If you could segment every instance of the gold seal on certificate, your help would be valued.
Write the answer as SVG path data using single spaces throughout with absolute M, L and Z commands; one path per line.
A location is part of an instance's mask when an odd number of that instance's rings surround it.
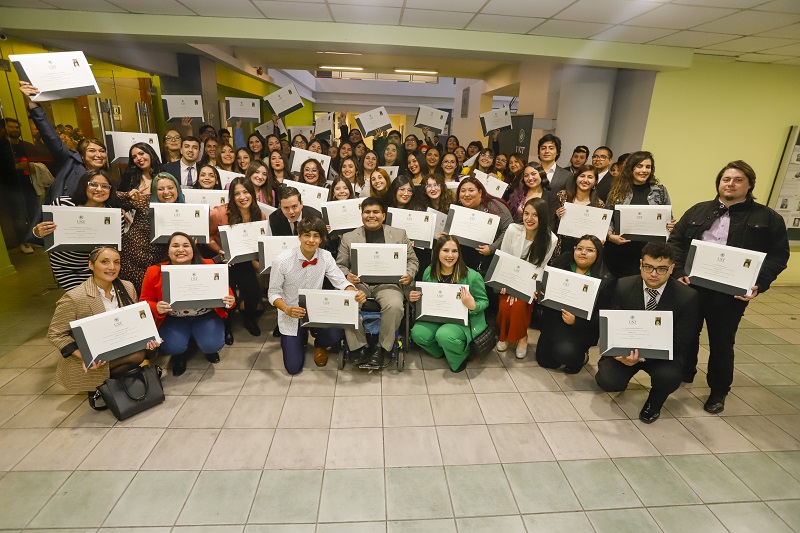
M 419 107 L 415 120 L 414 125 L 418 127 L 428 127 L 433 133 L 440 134 L 445 129 L 449 115 L 449 112 L 429 107 L 423 105 Z
M 207 243 L 209 239 L 209 204 L 158 203 L 150 203 L 150 243 L 167 243 L 174 232 L 183 232 L 196 239 L 198 243 Z
M 539 271 L 542 270 L 529 262 L 497 249 L 493 257 L 485 277 L 486 285 L 499 289 L 505 289 L 507 294 L 532 304 L 538 283 L 541 281 Z
M 289 168 L 291 173 L 297 176 L 300 176 L 301 167 L 307 160 L 312 159 L 317 160 L 322 166 L 325 174 L 327 175 L 329 171 L 331 158 L 327 155 L 314 152 L 302 149 L 296 147 L 292 147 L 289 159 Z M 296 186 L 293 182 L 291 185 Z
M 300 241 L 298 236 L 293 235 L 289 236 L 264 236 L 259 238 L 258 245 L 258 257 L 261 273 L 269 273 L 274 259 L 284 251 L 300 247 Z
M 629 356 L 632 350 L 638 349 L 640 358 L 653 359 L 673 360 L 673 315 L 671 311 L 615 310 L 600 310 L 600 337 L 599 344 L 601 357 Z
M 601 280 L 587 275 L 582 275 L 568 271 L 546 266 L 542 280 L 544 296 L 540 304 L 558 311 L 564 309 L 578 317 L 588 320 L 591 318 L 599 289 Z
M 304 104 L 294 84 L 290 84 L 262 98 L 268 103 L 274 114 L 281 118 L 294 111 L 303 108 Z
M 99 95 L 100 91 L 89 64 L 81 50 L 65 52 L 30 54 L 13 54 L 8 56 L 9 61 L 13 64 L 20 80 L 27 82 L 36 87 L 41 92 L 31 97 L 32 101 L 41 102 L 87 95 Z
M 604 242 L 608 236 L 608 232 L 613 216 L 613 211 L 589 206 L 580 205 L 568 202 L 563 205 L 565 211 L 559 222 L 558 233 L 560 235 L 579 238 L 585 235 L 593 235 Z
M 163 265 L 161 269 L 162 275 L 162 299 L 170 304 L 174 311 L 224 307 L 223 298 L 229 294 L 228 265 L 192 264 L 190 265 Z
M 356 292 L 343 290 L 327 290 L 299 289 L 299 306 L 306 309 L 306 314 L 301 320 L 300 324 L 305 327 L 326 328 L 340 328 L 347 326 L 358 327 L 359 306 L 355 299 Z
M 392 124 L 387 111 L 384 107 L 379 107 L 372 110 L 356 115 L 355 119 L 359 129 L 361 130 L 363 137 L 371 137 L 380 129 L 386 131 L 391 130 Z
M 405 230 L 408 238 L 414 243 L 414 247 L 425 249 L 432 249 L 433 231 L 437 218 L 428 211 L 418 211 L 389 207 L 385 224 Z
M 480 114 L 480 121 L 484 136 L 488 136 L 490 131 L 499 130 L 512 129 L 511 110 L 506 106 Z
M 328 194 L 329 192 L 327 188 L 315 186 L 300 181 L 294 182 L 289 181 L 286 186 L 296 188 L 301 194 L 301 200 L 304 206 L 309 206 L 321 212 L 323 203 L 327 201 Z
M 745 296 L 752 295 L 752 288 L 755 284 L 766 256 L 766 253 L 692 239 L 685 266 L 686 271 L 691 283 L 706 288 L 732 295 Z
M 240 120 L 246 122 L 260 122 L 261 118 L 261 107 L 259 99 L 247 98 L 226 97 L 226 112 L 228 120 Z
M 44 237 L 45 251 L 90 251 L 101 245 L 112 246 L 121 250 L 121 228 L 122 214 L 120 208 L 96 208 L 42 205 L 42 217 L 44 221 L 50 221 L 55 223 L 57 227 L 54 232 Z
M 416 282 L 416 289 L 421 292 L 421 298 L 416 307 L 418 320 L 441 323 L 453 323 L 468 326 L 468 309 L 461 301 L 461 288 L 465 287 L 468 291 L 470 286 L 459 284 L 423 282 Z
M 509 185 L 509 184 L 499 179 L 493 174 L 488 174 L 478 170 L 473 170 L 473 176 L 483 184 L 489 194 L 498 198 L 502 198 Z
M 182 191 L 187 204 L 204 204 L 208 205 L 210 209 L 218 205 L 222 205 L 228 202 L 229 193 L 227 190 L 207 189 L 183 189 Z
M 615 206 L 613 218 L 614 226 L 618 234 L 627 239 L 637 241 L 665 241 L 669 235 L 667 224 L 671 219 L 671 205 L 635 205 L 619 204 Z
M 261 237 L 269 236 L 271 232 L 268 219 L 260 221 L 244 223 L 231 225 L 219 226 L 220 238 L 225 257 L 229 264 L 235 264 L 250 260 L 258 260 L 258 254 L 259 246 L 258 242 Z
M 162 95 L 162 99 L 166 120 L 181 120 L 185 117 L 200 118 L 204 118 L 202 98 L 200 95 Z
M 336 235 L 340 235 L 361 226 L 363 223 L 361 215 L 361 204 L 365 198 L 354 198 L 352 199 L 333 201 L 327 201 L 322 204 L 321 210 L 325 224 L 331 226 L 331 234 Z
M 483 245 L 489 245 L 494 242 L 500 223 L 500 217 L 490 213 L 451 204 L 445 227 L 445 233 L 456 236 L 462 246 L 477 247 Z
M 399 283 L 400 278 L 407 273 L 407 244 L 351 243 L 351 272 L 361 279 L 362 283 Z

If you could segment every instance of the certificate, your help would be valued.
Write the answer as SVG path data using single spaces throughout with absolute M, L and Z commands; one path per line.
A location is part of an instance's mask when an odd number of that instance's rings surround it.
M 484 186 L 489 194 L 496 197 L 501 198 L 505 192 L 509 185 L 509 184 L 499 179 L 493 174 L 487 174 L 478 170 L 474 170 L 473 174 Z
M 445 129 L 449 115 L 449 112 L 425 106 L 419 106 L 414 125 L 420 127 L 427 127 L 436 134 L 440 134 Z
M 300 321 L 301 326 L 323 328 L 340 328 L 344 326 L 351 326 L 358 329 L 358 321 L 359 307 L 355 299 L 356 292 L 345 290 L 329 290 L 299 289 L 299 300 L 298 305 L 306 309 L 306 314 Z
M 310 159 L 314 159 L 320 162 L 326 175 L 328 174 L 331 159 L 330 156 L 324 154 L 320 154 L 295 147 L 292 147 L 289 159 L 289 166 L 290 172 L 297 176 L 300 176 L 301 168 L 306 161 Z
M 480 155 L 480 152 L 474 155 L 468 159 L 463 163 L 462 168 L 473 167 L 474 167 L 479 155 Z
M 262 136 L 266 138 L 267 136 L 275 134 L 275 125 L 273 121 L 269 121 L 256 127 L 255 131 L 259 132 Z M 278 129 L 280 136 L 287 136 L 288 134 L 286 128 L 281 119 L 278 119 Z
M 578 274 L 568 271 L 546 266 L 542 280 L 544 296 L 540 303 L 545 306 L 559 311 L 563 309 L 578 317 L 588 320 L 590 319 L 596 302 L 601 280 L 590 276 Z
M 246 177 L 242 174 L 235 172 L 228 171 L 220 169 L 217 169 L 220 176 L 220 181 L 222 189 L 226 189 L 232 181 L 236 178 L 242 178 Z
M 416 319 L 430 322 L 445 323 L 452 323 L 469 326 L 468 309 L 461 301 L 461 287 L 469 289 L 469 285 L 446 283 L 416 282 L 416 289 L 422 293 L 421 298 L 416 306 Z
M 181 189 L 187 204 L 207 204 L 211 210 L 214 206 L 226 204 L 228 201 L 229 191 L 225 190 L 209 189 Z
M 258 260 L 258 251 L 259 249 L 258 240 L 262 237 L 270 235 L 270 229 L 268 220 L 237 224 L 231 225 L 219 226 L 220 238 L 225 257 L 228 261 L 228 264 L 235 264 L 250 260 Z
M 386 224 L 398 228 L 405 230 L 408 238 L 413 241 L 414 247 L 425 249 L 432 248 L 434 226 L 437 218 L 428 211 L 418 211 L 389 207 L 386 219 Z
M 490 213 L 451 204 L 445 227 L 445 233 L 457 236 L 460 244 L 464 246 L 475 247 L 492 244 L 494 241 L 499 227 L 500 217 Z
M 160 203 L 150 203 L 150 243 L 167 243 L 174 232 L 183 232 L 196 239 L 198 243 L 207 243 L 209 239 L 209 204 Z
M 584 206 L 568 202 L 564 204 L 565 213 L 559 221 L 558 234 L 560 235 L 578 238 L 588 234 L 596 236 L 603 242 L 607 240 L 609 227 L 612 221 L 613 211 L 589 206 Z
M 331 234 L 341 234 L 361 226 L 363 223 L 361 215 L 361 204 L 365 198 L 355 198 L 346 200 L 328 201 L 324 202 L 321 207 L 321 211 L 325 224 L 331 226 Z
M 440 234 L 444 233 L 447 219 L 447 215 L 433 208 L 429 207 L 427 210 L 428 213 L 435 217 L 433 232 L 433 240 L 435 240 Z
M 161 266 L 162 278 L 162 299 L 170 304 L 174 311 L 210 308 L 224 307 L 223 298 L 229 295 L 228 266 L 224 264 L 192 264 L 188 265 L 165 265 Z
M 148 144 L 157 154 L 160 152 L 159 141 L 157 134 L 130 132 L 107 132 L 105 139 L 109 164 L 127 164 L 129 156 L 130 149 L 134 144 L 141 143 Z
M 96 208 L 42 205 L 43 221 L 51 221 L 57 225 L 56 231 L 44 237 L 46 251 L 90 251 L 101 245 L 111 246 L 121 250 L 121 230 L 122 214 L 120 208 Z
M 394 180 L 397 176 L 399 173 L 399 166 L 379 166 L 378 168 L 382 169 L 388 173 L 389 179 L 390 182 Z
M 485 277 L 486 285 L 499 289 L 505 289 L 507 294 L 532 304 L 536 291 L 537 285 L 540 280 L 540 268 L 525 260 L 502 251 L 498 249 L 493 257 Z
M 638 349 L 640 358 L 654 359 L 673 360 L 673 315 L 671 311 L 615 310 L 600 310 L 600 335 L 599 342 L 600 356 L 605 357 L 628 356 L 632 350 Z
M 270 273 L 272 265 L 275 258 L 286 250 L 292 249 L 300 247 L 300 241 L 298 236 L 293 235 L 289 236 L 261 236 L 258 240 L 258 258 L 261 273 Z
M 399 279 L 407 273 L 407 244 L 400 244 L 351 243 L 351 270 L 353 274 L 360 278 L 362 283 L 399 283 Z
M 293 83 L 262 98 L 267 101 L 274 114 L 281 118 L 294 111 L 305 106 Z
M 312 207 L 318 211 L 322 212 L 322 204 L 327 201 L 329 190 L 324 187 L 313 186 L 306 183 L 298 181 L 299 182 L 290 182 L 285 185 L 287 186 L 295 188 L 301 193 L 301 203 L 306 206 Z
M 448 190 L 457 191 L 460 182 L 456 181 L 447 181 L 449 182 L 445 182 L 446 187 Z
M 88 367 L 96 361 L 110 361 L 144 349 L 149 341 L 160 339 L 148 302 L 139 302 L 127 306 L 70 322 L 73 337 L 78 345 L 84 364 Z
M 334 125 L 334 113 L 327 113 L 326 115 L 319 117 L 315 120 L 315 124 L 313 132 L 315 138 L 328 139 L 332 136 Z
M 691 283 L 730 295 L 748 296 L 752 295 L 751 289 L 756 283 L 762 264 L 766 257 L 766 253 L 692 239 L 685 266 L 686 271 Z
M 264 215 L 267 220 L 271 214 L 276 211 L 278 209 L 272 206 L 261 202 L 257 202 L 257 204 L 259 208 Z
M 70 51 L 66 52 L 30 54 L 13 54 L 8 56 L 9 61 L 13 64 L 20 80 L 27 82 L 36 87 L 40 91 L 37 95 L 30 97 L 32 101 L 41 102 L 86 95 L 99 95 L 100 91 L 89 64 L 82 51 Z
M 307 126 L 289 126 L 289 135 L 292 140 L 296 135 L 303 135 L 308 141 L 314 133 L 314 125 L 309 125 Z
M 369 137 L 375 135 L 378 129 L 385 130 L 391 130 L 392 124 L 386 109 L 382 106 L 358 115 L 355 118 L 357 124 L 362 133 L 363 137 Z
M 626 205 L 614 205 L 615 209 L 613 216 L 614 226 L 618 234 L 627 239 L 637 241 L 664 241 L 670 236 L 666 226 L 671 218 L 671 205 Z
M 199 95 L 162 95 L 163 106 L 166 120 L 180 120 L 184 117 L 198 118 L 203 119 L 203 110 L 202 97 Z
M 480 114 L 480 121 L 484 136 L 488 136 L 489 132 L 496 130 L 501 130 L 512 129 L 511 110 L 505 106 L 498 109 L 494 109 L 485 113 Z
M 240 120 L 246 122 L 260 122 L 261 118 L 261 108 L 259 99 L 245 98 L 226 97 L 226 113 L 228 120 Z

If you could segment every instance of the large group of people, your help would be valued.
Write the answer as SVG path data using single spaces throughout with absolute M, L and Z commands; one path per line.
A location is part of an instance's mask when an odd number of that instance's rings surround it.
M 341 143 L 296 135 L 291 139 L 254 132 L 246 139 L 238 122 L 231 132 L 204 125 L 194 137 L 189 120 L 181 125 L 188 131 L 167 130 L 160 154 L 147 144 L 134 144 L 119 180 L 109 171 L 105 145 L 97 138 L 83 139 L 75 150 L 64 144 L 38 104 L 27 99 L 30 116 L 59 167 L 43 203 L 84 208 L 119 207 L 123 230 L 121 251 L 105 247 L 90 252 L 54 252 L 49 255 L 54 274 L 66 293 L 58 304 L 49 335 L 69 363 L 58 367 L 61 382 L 88 391 L 100 380 L 143 362 L 144 352 L 85 370 L 68 326 L 68 321 L 139 301 L 149 302 L 161 336 L 160 352 L 171 356 L 172 373 L 179 375 L 186 369 L 186 359 L 195 346 L 214 364 L 224 345 L 234 343 L 230 314 L 238 310 L 246 330 L 255 337 L 262 334 L 257 321 L 269 303 L 278 310 L 275 337 L 280 337 L 285 369 L 291 374 L 302 372 L 309 333 L 313 336 L 315 365 L 326 365 L 329 350 L 345 349 L 352 364 L 371 369 L 382 368 L 394 350 L 406 307 L 424 298 L 415 282 L 461 284 L 459 299 L 469 317 L 466 325 L 418 320 L 409 325 L 411 341 L 432 357 L 444 357 L 453 373 L 469 365 L 472 342 L 489 328 L 497 330 L 496 350 L 502 353 L 512 347 L 517 358 L 527 358 L 530 327 L 541 330 L 534 352 L 538 365 L 572 374 L 582 371 L 600 334 L 599 312 L 604 309 L 671 310 L 675 316 L 672 360 L 645 359 L 635 350 L 626 356 L 601 357 L 595 381 L 603 391 L 623 391 L 638 370 L 650 374 L 652 386 L 639 418 L 647 424 L 657 419 L 666 397 L 695 376 L 700 332 L 705 322 L 710 342 L 707 412 L 721 413 L 732 382 L 735 334 L 748 301 L 765 291 L 787 265 L 789 246 L 782 218 L 754 199 L 755 171 L 744 161 L 730 162 L 718 173 L 714 198 L 691 207 L 679 220 L 664 220 L 669 237 L 657 242 L 628 241 L 612 223 L 605 238 L 561 235 L 558 228 L 567 204 L 612 209 L 617 205 L 671 205 L 666 186 L 656 177 L 654 154 L 644 150 L 614 158 L 610 147 L 575 147 L 567 167 L 557 166 L 562 150 L 560 138 L 548 133 L 537 142 L 536 162 L 500 152 L 496 131 L 490 134 L 490 147 L 477 140 L 463 145 L 456 136 L 440 137 L 424 129 L 422 139 L 396 130 L 377 132 L 369 148 L 359 129 L 341 126 Z M 266 220 L 273 236 L 296 236 L 300 244 L 278 255 L 269 266 L 248 260 L 229 265 L 230 292 L 223 307 L 176 312 L 162 299 L 161 266 L 227 262 L 219 227 Z M 498 249 L 534 266 L 539 280 L 547 266 L 598 279 L 600 288 L 591 316 L 582 318 L 569 311 L 541 305 L 547 286 L 529 302 L 486 285 L 487 270 Z M 766 252 L 766 259 L 750 295 L 736 297 L 692 284 L 684 271 L 692 239 Z M 478 246 L 465 245 L 464 237 L 442 232 L 427 247 L 416 246 L 403 229 L 386 224 L 388 208 L 449 213 L 452 205 L 481 212 L 497 220 L 494 239 Z M 148 204 L 183 202 L 183 189 L 227 189 L 227 202 L 209 209 L 209 242 L 199 244 L 186 233 L 174 233 L 166 244 L 152 244 Z M 372 299 L 379 307 L 380 327 L 371 343 L 363 325 L 309 330 L 299 324 L 308 311 L 300 306 L 300 289 L 353 290 L 359 307 Z M 352 250 L 355 243 L 402 244 L 407 250 L 406 273 L 391 282 L 365 283 L 352 271 Z M 328 202 L 362 198 L 360 227 L 334 235 L 319 211 L 303 203 L 303 194 L 292 183 L 328 187 Z M 294 175 L 287 165 L 292 146 L 331 157 L 328 172 L 315 158 L 307 159 Z M 37 243 L 58 229 L 55 223 L 36 219 L 32 225 L 31 242 Z M 488 192 L 483 174 L 494 176 L 508 185 L 501 198 Z M 224 184 L 220 171 L 233 172 L 239 176 Z M 27 98 L 37 90 L 24 82 L 20 88 Z M 271 265 L 268 281 L 259 273 Z

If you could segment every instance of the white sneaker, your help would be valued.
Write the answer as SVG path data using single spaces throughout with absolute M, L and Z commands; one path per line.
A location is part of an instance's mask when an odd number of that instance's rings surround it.
M 516 350 L 515 355 L 517 359 L 522 359 L 526 357 L 527 353 L 527 343 L 524 348 L 517 347 Z
M 26 243 L 22 243 L 19 247 L 21 252 L 27 254 L 31 254 L 35 253 L 33 248 L 30 244 Z
M 496 347 L 497 351 L 502 352 L 502 351 L 506 351 L 508 347 L 508 343 L 504 341 L 498 341 Z

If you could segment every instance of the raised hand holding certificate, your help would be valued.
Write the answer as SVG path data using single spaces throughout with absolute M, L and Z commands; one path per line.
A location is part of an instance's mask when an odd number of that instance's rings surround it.
M 290 236 L 263 236 L 258 238 L 258 257 L 261 273 L 269 273 L 273 262 L 276 257 L 287 250 L 301 247 L 298 236 L 292 235 Z
M 260 100 L 251 98 L 244 98 L 226 97 L 226 112 L 228 120 L 241 120 L 247 122 L 260 122 L 261 118 L 260 111 L 261 111 Z
M 509 107 L 503 106 L 505 107 L 480 114 L 480 121 L 484 136 L 488 136 L 489 132 L 496 130 L 512 129 L 511 113 Z
M 424 249 L 428 249 L 432 248 L 433 235 L 434 225 L 437 218 L 427 211 L 416 211 L 398 208 L 389 207 L 386 219 L 386 224 L 398 228 L 405 230 L 408 238 L 413 241 L 415 247 Z
M 327 139 L 332 136 L 334 125 L 334 115 L 332 112 L 316 119 L 313 131 L 315 138 L 323 139 Z
M 328 328 L 339 328 L 346 326 L 358 327 L 358 319 L 359 307 L 355 299 L 356 292 L 345 290 L 326 290 L 304 289 L 300 288 L 299 293 L 299 300 L 298 305 L 306 309 L 306 314 L 301 320 L 300 324 L 305 327 Z
M 578 238 L 588 234 L 596 236 L 603 242 L 607 239 L 609 227 L 612 221 L 613 211 L 594 207 L 575 204 L 568 202 L 563 205 L 565 211 L 559 222 L 558 233 L 560 235 Z
M 351 243 L 351 270 L 353 274 L 360 278 L 362 283 L 399 283 L 400 278 L 407 274 L 407 246 L 402 244 Z
M 235 264 L 250 260 L 257 260 L 259 247 L 258 240 L 262 237 L 270 235 L 269 220 L 261 220 L 263 221 L 250 222 L 224 226 L 219 226 L 220 239 L 228 264 Z
M 30 83 L 40 91 L 37 95 L 31 97 L 32 101 L 41 102 L 86 95 L 100 94 L 100 91 L 89 64 L 82 51 L 71 51 L 66 52 L 31 54 L 13 54 L 8 56 L 9 61 L 13 64 L 20 80 Z
M 667 224 L 671 218 L 671 205 L 638 205 L 616 204 L 613 216 L 614 224 L 618 234 L 627 239 L 635 241 L 665 241 L 669 235 Z
M 90 251 L 101 245 L 112 246 L 121 250 L 121 226 L 122 216 L 120 208 L 96 208 L 42 205 L 43 221 L 53 221 L 57 226 L 55 232 L 44 237 L 45 251 Z
M 430 322 L 443 323 L 453 323 L 468 326 L 468 309 L 461 301 L 461 288 L 465 287 L 468 291 L 470 286 L 460 284 L 423 282 L 416 282 L 416 289 L 422 293 L 421 298 L 416 306 L 417 315 L 416 319 Z
M 262 136 L 266 138 L 268 136 L 274 134 L 275 125 L 273 121 L 269 121 L 256 127 L 255 130 L 262 134 Z M 286 128 L 281 119 L 278 119 L 277 125 L 280 135 L 288 135 Z
M 457 236 L 460 244 L 464 246 L 475 247 L 483 245 L 488 245 L 494 242 L 500 223 L 500 217 L 490 213 L 451 204 L 445 227 L 445 233 Z
M 685 270 L 692 284 L 707 288 L 727 294 L 742 296 L 751 296 L 762 265 L 766 257 L 766 253 L 692 239 L 685 266 Z
M 190 265 L 165 265 L 161 266 L 162 278 L 162 299 L 168 303 L 174 311 L 208 308 L 224 307 L 223 298 L 229 294 L 228 265 L 192 264 Z
M 497 249 L 485 276 L 486 285 L 499 289 L 505 289 L 507 294 L 531 304 L 536 293 L 536 288 L 539 281 L 539 268 L 527 261 Z
M 203 110 L 202 97 L 199 95 L 162 95 L 162 99 L 165 113 L 166 120 L 181 120 L 185 117 L 199 118 L 203 118 Z
M 298 93 L 294 83 L 289 85 L 262 98 L 268 102 L 269 106 L 278 117 L 283 117 L 290 113 L 303 107 L 304 105 L 302 99 Z
M 641 358 L 654 359 L 673 360 L 673 316 L 672 311 L 614 310 L 600 310 L 600 337 L 599 341 L 600 355 L 604 357 L 629 356 L 632 350 L 637 349 Z
M 441 134 L 445 127 L 449 116 L 449 112 L 425 106 L 419 106 L 414 125 L 420 127 L 428 127 L 433 132 L 437 134 Z
M 208 205 L 210 209 L 218 205 L 222 205 L 228 202 L 229 192 L 225 190 L 209 189 L 183 189 L 182 192 L 187 204 L 204 204 Z
M 545 306 L 559 311 L 563 309 L 578 317 L 588 320 L 590 319 L 596 302 L 601 280 L 593 277 L 551 267 L 546 265 L 542 281 L 544 296 L 539 303 Z
M 361 204 L 365 198 L 355 198 L 345 200 L 329 201 L 323 202 L 321 211 L 325 224 L 331 226 L 331 234 L 341 234 L 361 226 L 363 223 L 361 215 Z
M 297 182 L 288 182 L 287 185 L 296 188 L 301 194 L 301 200 L 304 206 L 309 206 L 321 212 L 323 203 L 327 201 L 328 193 L 329 192 L 327 188 L 310 185 L 304 182 L 299 181 Z
M 362 133 L 363 137 L 369 137 L 375 135 L 378 129 L 385 130 L 391 130 L 392 124 L 387 111 L 384 107 L 380 107 L 358 115 L 355 118 L 357 124 Z
M 300 175 L 302 165 L 309 159 L 313 159 L 319 161 L 322 166 L 325 173 L 327 176 L 329 170 L 331 158 L 327 155 L 309 151 L 292 146 L 289 161 L 289 166 L 290 172 L 298 176 Z
M 167 243 L 174 232 L 183 232 L 196 239 L 198 243 L 207 243 L 209 239 L 209 204 L 160 203 L 150 203 L 150 243 Z
M 83 361 L 87 368 L 93 363 L 99 361 L 107 362 L 133 353 L 145 349 L 149 341 L 160 339 L 149 304 L 145 302 L 139 302 L 124 307 L 70 322 L 73 337 L 78 345 Z
M 159 151 L 159 142 L 157 134 L 130 132 L 106 132 L 106 141 L 107 153 L 109 164 L 124 164 L 128 162 L 130 148 L 137 143 L 144 143 L 150 145 L 157 154 Z

